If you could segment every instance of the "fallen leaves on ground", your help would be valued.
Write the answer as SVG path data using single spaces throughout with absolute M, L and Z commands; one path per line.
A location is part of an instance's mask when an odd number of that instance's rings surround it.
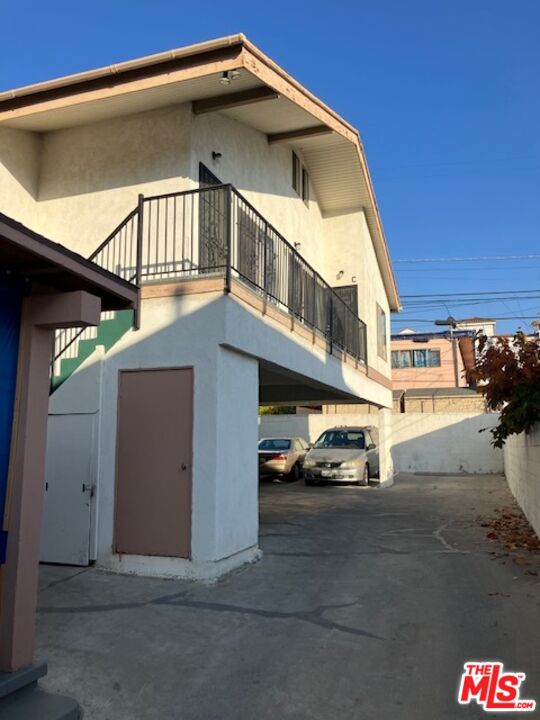
M 508 551 L 525 550 L 529 553 L 540 555 L 540 539 L 537 535 L 520 508 L 509 508 L 497 508 L 493 516 L 478 518 L 480 526 L 488 529 L 486 535 L 487 539 L 498 542 Z M 512 559 L 517 565 L 527 565 L 531 562 L 525 557 L 521 556 Z

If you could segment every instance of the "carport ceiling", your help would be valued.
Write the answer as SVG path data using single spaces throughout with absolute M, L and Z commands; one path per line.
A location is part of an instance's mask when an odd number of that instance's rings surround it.
M 315 381 L 300 374 L 282 368 L 266 361 L 259 361 L 259 403 L 265 405 L 282 405 L 340 403 L 349 403 L 362 404 L 362 400 L 350 394 L 340 392 L 334 388 Z

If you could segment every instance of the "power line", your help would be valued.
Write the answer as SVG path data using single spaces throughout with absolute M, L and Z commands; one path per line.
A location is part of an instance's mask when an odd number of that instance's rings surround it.
M 510 268 L 503 266 L 457 267 L 452 267 L 436 268 L 432 267 L 416 268 L 398 268 L 398 273 L 403 273 L 407 272 L 412 273 L 426 273 L 441 272 L 445 273 L 456 272 L 472 272 L 489 271 L 506 272 L 518 270 L 540 271 L 540 265 L 518 265 Z
M 400 296 L 403 298 L 422 298 L 445 299 L 453 297 L 462 297 L 495 296 L 503 295 L 506 296 L 510 295 L 511 296 L 535 293 L 540 293 L 540 289 L 533 289 L 531 290 L 515 290 L 493 291 L 486 291 L 478 292 L 474 291 L 470 292 L 454 293 L 429 293 L 408 295 L 406 294 Z
M 394 320 L 397 323 L 402 322 L 406 323 L 419 322 L 428 324 L 432 324 L 436 321 L 429 318 L 403 318 L 403 320 L 399 320 L 400 313 L 396 313 Z M 491 317 L 486 319 L 493 320 L 538 320 L 538 315 L 525 315 L 518 318 L 516 316 L 510 317 Z M 456 322 L 458 323 L 461 321 L 457 320 Z
M 500 256 L 469 256 L 457 257 L 433 258 L 394 259 L 393 264 L 402 263 L 408 263 L 412 264 L 417 263 L 434 263 L 455 262 L 494 261 L 522 260 L 525 259 L 540 259 L 540 254 L 536 253 L 531 254 Z

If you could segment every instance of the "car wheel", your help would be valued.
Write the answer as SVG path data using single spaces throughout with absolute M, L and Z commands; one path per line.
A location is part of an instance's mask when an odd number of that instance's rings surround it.
M 291 482 L 295 482 L 299 480 L 300 478 L 300 468 L 298 464 L 299 463 L 295 463 L 291 469 L 291 470 L 288 476 L 288 480 Z
M 364 466 L 363 476 L 361 480 L 358 481 L 358 485 L 361 486 L 365 486 L 369 485 L 370 473 L 369 468 L 369 464 L 366 462 Z

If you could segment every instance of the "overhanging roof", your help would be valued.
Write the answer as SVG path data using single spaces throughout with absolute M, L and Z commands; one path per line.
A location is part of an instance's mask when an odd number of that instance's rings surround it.
M 326 215 L 363 208 L 369 226 L 391 309 L 398 310 L 400 306 L 397 288 L 363 147 L 357 130 L 295 80 L 256 47 L 242 33 L 66 77 L 0 93 L 0 123 L 29 131 L 44 132 L 185 102 L 210 104 L 213 109 L 265 133 L 270 143 L 281 142 L 300 148 L 309 169 L 319 204 Z M 227 87 L 219 83 L 222 72 L 240 69 L 240 76 Z M 266 88 L 274 92 L 261 93 Z
M 52 288 L 61 291 L 83 290 L 102 298 L 102 310 L 116 310 L 132 308 L 137 304 L 138 291 L 137 287 L 62 246 L 47 239 L 0 212 L 0 270 L 25 278 L 35 287 L 46 292 Z

